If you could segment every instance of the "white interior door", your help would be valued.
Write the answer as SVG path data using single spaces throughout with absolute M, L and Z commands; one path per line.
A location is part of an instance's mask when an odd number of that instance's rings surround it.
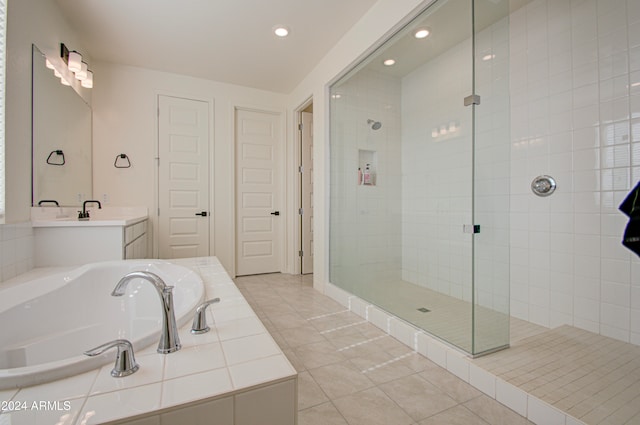
M 280 171 L 279 164 L 280 158 L 279 147 L 281 136 L 281 118 L 279 114 L 260 111 L 238 109 L 235 116 L 236 158 L 236 275 L 245 275 L 277 272 L 281 270 L 281 222 L 284 218 L 280 209 Z
M 302 205 L 301 224 L 301 236 L 302 250 L 301 268 L 302 274 L 306 274 L 313 273 L 313 168 L 313 115 L 309 112 L 302 112 L 301 162 L 302 167 L 301 180 L 301 201 Z
M 209 106 L 207 102 L 168 96 L 159 96 L 158 126 L 159 130 L 159 258 L 179 258 L 209 256 L 209 228 L 210 224 L 209 193 Z

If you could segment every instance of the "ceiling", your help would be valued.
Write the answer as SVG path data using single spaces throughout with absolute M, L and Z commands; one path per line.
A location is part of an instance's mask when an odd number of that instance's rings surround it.
M 73 29 L 79 33 L 92 61 L 101 61 L 141 67 L 283 93 L 290 93 L 340 39 L 371 7 L 378 0 L 99 0 L 55 0 Z M 287 38 L 278 38 L 272 33 L 275 25 L 285 25 L 291 30 Z

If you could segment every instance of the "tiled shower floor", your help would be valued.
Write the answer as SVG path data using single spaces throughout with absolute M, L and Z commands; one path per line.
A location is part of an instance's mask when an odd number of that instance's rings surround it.
M 366 300 L 390 312 L 402 312 L 402 318 L 419 328 L 424 329 L 466 352 L 472 352 L 472 303 L 453 297 L 401 280 L 383 284 L 368 283 L 365 289 L 367 294 Z M 475 352 L 481 352 L 499 347 L 508 344 L 509 332 L 509 316 L 476 305 L 475 319 L 480 322 L 476 329 L 475 341 L 476 347 Z M 428 308 L 429 312 L 420 312 L 421 307 Z
M 640 424 L 640 347 L 569 326 L 562 326 L 551 330 L 542 328 L 542 332 L 513 341 L 510 349 L 473 360 L 477 365 L 587 424 Z M 512 318 L 512 321 L 526 323 L 520 325 L 524 330 L 535 326 Z
M 312 289 L 310 276 L 272 274 L 237 278 L 236 284 L 299 372 L 299 425 L 405 424 L 410 425 L 445 424 L 530 424 L 527 420 L 400 343 L 331 299 Z M 479 366 L 588 424 L 640 424 L 640 347 L 625 343 L 567 326 L 551 330 L 511 318 L 511 348 L 473 360 Z

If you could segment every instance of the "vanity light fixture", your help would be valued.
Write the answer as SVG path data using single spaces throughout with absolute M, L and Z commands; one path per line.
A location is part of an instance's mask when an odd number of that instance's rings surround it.
M 75 51 L 71 51 L 73 52 L 69 52 L 68 61 L 68 66 L 69 70 L 75 73 L 75 72 L 79 72 L 81 70 L 82 58 L 81 54 Z
M 77 72 L 76 73 L 75 75 L 78 80 L 82 81 L 86 79 L 88 74 L 88 67 L 87 63 L 83 61 L 81 65 L 81 70 Z
M 93 72 L 89 70 L 87 70 L 87 77 L 83 80 L 81 82 L 81 86 L 85 88 L 93 88 Z
M 70 51 L 62 42 L 60 45 L 60 55 L 63 61 L 71 72 L 74 73 L 76 79 L 80 81 L 82 87 L 89 88 L 93 88 L 93 73 L 88 68 L 88 64 L 83 59 L 81 54 L 76 51 Z M 61 79 L 65 85 L 70 85 L 67 80 Z

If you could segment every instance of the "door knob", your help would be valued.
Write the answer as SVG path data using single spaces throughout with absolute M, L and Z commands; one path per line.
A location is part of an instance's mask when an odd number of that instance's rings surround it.
M 273 212 L 269 213 L 272 215 L 279 216 L 280 214 L 280 212 L 278 211 Z
M 205 211 L 200 212 L 202 213 L 197 213 L 194 215 L 206 217 L 209 214 Z

